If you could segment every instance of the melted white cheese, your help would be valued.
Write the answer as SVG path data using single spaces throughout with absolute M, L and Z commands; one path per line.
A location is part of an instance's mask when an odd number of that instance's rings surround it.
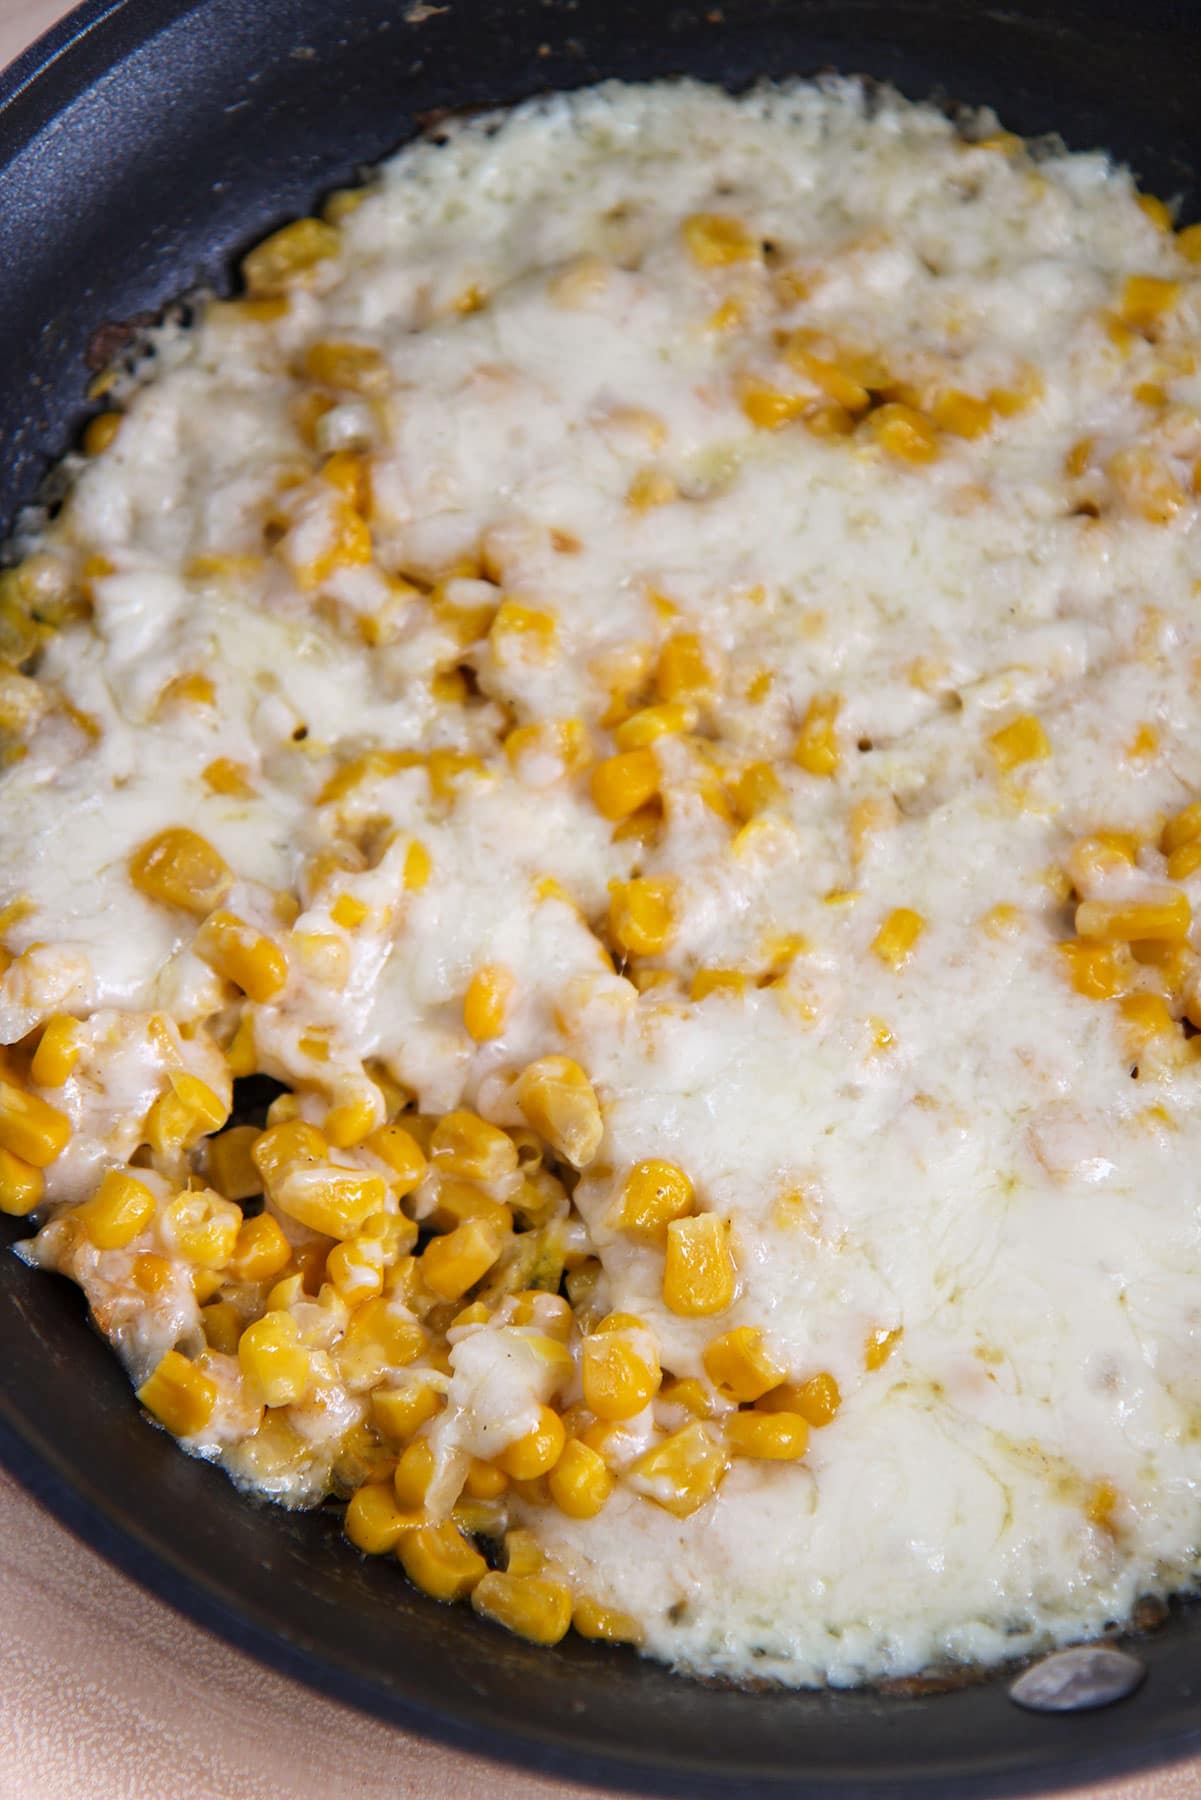
M 613 1309 L 640 1315 L 674 1376 L 694 1376 L 716 1331 L 756 1325 L 790 1379 L 832 1372 L 844 1404 L 799 1465 L 735 1462 L 715 1502 L 682 1521 L 622 1484 L 595 1520 L 530 1506 L 526 1522 L 585 1591 L 637 1618 L 652 1653 L 703 1673 L 845 1683 L 1064 1641 L 1126 1616 L 1140 1594 L 1192 1581 L 1201 1544 L 1201 1223 L 1193 1174 L 1201 1149 L 1201 1075 L 1190 1059 L 1133 1069 L 1116 1010 L 1072 990 L 1057 949 L 1072 921 L 1054 879 L 1075 837 L 1103 825 L 1140 833 L 1142 868 L 1162 880 L 1155 823 L 1201 793 L 1201 566 L 1190 467 L 1201 449 L 1200 294 L 1187 265 L 1104 158 L 971 149 L 936 112 L 840 86 L 725 96 L 688 84 L 558 97 L 401 154 L 342 226 L 343 247 L 267 326 L 215 306 L 136 395 L 111 449 L 82 468 L 50 552 L 104 558 L 91 618 L 48 644 L 38 677 L 96 723 L 94 736 L 54 713 L 2 779 L 0 867 L 27 908 L 5 935 L 17 960 L 0 983 L 0 1037 L 15 1043 L 50 1012 L 211 1014 L 191 921 L 149 904 L 128 881 L 129 854 L 158 829 L 185 823 L 218 847 L 262 912 L 324 846 L 374 818 L 399 834 L 378 862 L 311 896 L 295 928 L 345 938 L 345 968 L 299 967 L 254 1023 L 261 1065 L 304 1090 L 313 1117 L 376 1057 L 433 1112 L 464 1103 L 516 1124 L 512 1079 L 532 1057 L 562 1051 L 588 1070 L 604 1109 L 603 1149 L 576 1189 Z M 767 822 L 744 833 L 705 804 L 704 742 L 660 739 L 667 825 L 650 849 L 620 837 L 551 758 L 510 767 L 498 739 L 514 722 L 579 718 L 603 755 L 614 660 L 681 629 L 700 633 L 719 682 L 701 717 L 719 763 L 771 762 L 781 783 Z M 1041 380 L 1034 402 L 915 466 L 855 437 L 756 429 L 740 401 L 748 376 L 782 383 L 774 332 L 803 326 L 873 351 L 914 384 L 940 375 L 976 396 Z M 679 1163 L 733 1229 L 739 1296 L 721 1320 L 680 1318 L 661 1298 L 662 1260 L 612 1224 L 624 1172 L 652 1156 Z M 331 543 L 333 496 L 296 427 L 297 366 L 312 341 L 351 338 L 383 353 L 387 393 L 341 403 L 320 422 L 319 448 L 360 447 L 371 460 L 373 562 L 304 578 Z M 457 1450 L 489 1454 L 525 1429 L 546 1386 L 482 1331 L 455 1350 L 444 1434 Z M 676 934 L 647 993 L 605 968 L 594 933 L 612 883 L 636 871 L 676 880 Z M 490 587 L 556 618 L 552 656 L 484 640 L 458 651 L 451 625 L 403 580 L 450 575 L 447 603 L 480 604 L 478 572 L 455 585 L 454 562 L 481 547 Z M 1173 517 L 1153 524 L 1106 488 L 1097 518 L 1076 510 L 1102 477 L 1065 475 L 1065 457 L 1090 438 L 1095 472 L 1125 446 L 1149 443 L 1180 484 Z M 77 1135 L 52 1198 L 77 1197 L 80 1159 L 123 1161 L 129 1078 L 110 1075 L 111 1106 L 66 1090 Z M 330 773 L 372 748 L 478 755 L 445 804 L 418 768 L 386 769 L 322 804 Z M 1132 272 L 1183 282 L 1164 340 L 1120 344 L 1107 323 Z M 737 217 L 772 256 L 708 269 L 689 255 L 680 222 L 699 211 Z M 461 1027 L 466 983 L 489 962 L 511 970 L 516 990 L 503 1036 L 477 1046 Z M 792 761 L 798 726 L 819 694 L 839 695 L 837 775 L 821 780 Z M 687 999 L 696 968 L 766 970 L 779 934 L 805 938 L 777 985 Z M 987 739 L 1025 713 L 1042 721 L 1051 755 L 1000 775 Z M 908 963 L 893 971 L 870 948 L 896 906 L 926 922 Z M 465 707 L 436 697 L 430 679 L 462 658 L 479 693 Z M 639 511 L 626 496 L 648 468 L 671 479 L 676 499 Z M 214 794 L 202 773 L 219 756 L 244 767 L 249 796 Z M 214 706 L 163 698 L 170 682 L 199 670 L 215 683 Z M 417 838 L 433 862 L 425 889 L 404 889 L 404 852 Z M 329 924 L 339 890 L 372 909 L 353 933 Z M 315 1023 L 330 1027 L 331 1061 L 314 1070 L 299 1041 Z M 864 1368 L 869 1333 L 904 1332 L 882 1368 Z M 197 557 L 250 557 L 231 574 L 197 572 Z M 1113 1521 L 1089 1519 L 1089 1494 L 1114 1489 Z M 866 801 L 881 826 L 855 842 Z

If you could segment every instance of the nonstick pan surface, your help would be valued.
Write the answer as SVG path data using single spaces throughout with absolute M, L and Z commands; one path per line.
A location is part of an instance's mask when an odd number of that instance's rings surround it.
M 1023 1 L 990 7 L 973 0 L 661 0 L 199 0 L 118 0 L 85 5 L 0 79 L 0 540 L 80 426 L 89 368 L 113 353 L 123 324 L 202 284 L 225 288 L 233 254 L 412 135 L 438 109 L 514 101 L 544 88 L 688 73 L 733 85 L 831 67 L 893 81 L 911 96 L 995 104 L 1007 126 L 1030 136 L 1058 129 L 1074 148 L 1111 147 L 1149 187 L 1196 215 L 1201 151 L 1201 4 Z M 1140 1692 L 1108 1711 L 1052 1718 L 1017 1711 L 997 1678 L 942 1694 L 762 1693 L 703 1688 L 623 1652 L 575 1640 L 538 1650 L 415 1593 L 393 1567 L 352 1553 L 329 1513 L 289 1514 L 240 1498 L 219 1471 L 185 1458 L 140 1416 L 117 1362 L 87 1324 L 79 1293 L 2 1253 L 23 1230 L 0 1219 L 0 1458 L 92 1545 L 190 1615 L 271 1664 L 378 1715 L 503 1758 L 641 1792 L 958 1794 L 1054 1787 L 1201 1749 L 1201 1607 L 1177 1606 L 1163 1629 L 1133 1646 L 1149 1668 Z

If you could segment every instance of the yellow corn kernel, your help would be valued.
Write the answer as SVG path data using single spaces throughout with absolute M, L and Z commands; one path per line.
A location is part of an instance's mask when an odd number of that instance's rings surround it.
M 472 1219 L 487 1223 L 505 1235 L 513 1229 L 513 1213 L 511 1207 L 492 1198 L 472 1182 L 443 1178 L 439 1183 L 436 1206 L 428 1218 L 437 1230 L 448 1232 Z
M 483 1500 L 496 1500 L 508 1490 L 509 1478 L 501 1468 L 477 1458 L 472 1458 L 464 1484 L 464 1492 L 471 1498 Z
M 338 1369 L 344 1381 L 356 1392 L 375 1386 L 395 1368 L 402 1368 L 430 1351 L 430 1339 L 424 1328 L 404 1312 L 397 1310 L 394 1300 L 388 1295 L 366 1300 L 355 1308 L 337 1351 Z
M 783 796 L 783 787 L 771 763 L 759 762 L 747 766 L 732 785 L 731 794 L 737 815 L 745 821 L 779 804 Z
M 5 1148 L 0 1147 L 0 1215 L 23 1218 L 35 1210 L 44 1197 L 45 1181 L 40 1169 L 21 1159 Z
M 506 1532 L 504 1540 L 505 1566 L 508 1573 L 521 1576 L 539 1574 L 545 1566 L 545 1557 L 533 1532 L 525 1528 L 516 1528 Z
M 532 1429 L 509 1444 L 494 1460 L 503 1472 L 514 1480 L 529 1481 L 549 1473 L 556 1465 L 564 1449 L 567 1436 L 561 1418 L 549 1406 L 538 1407 L 538 1422 Z
M 1084 901 L 1076 908 L 1075 927 L 1079 937 L 1113 943 L 1143 940 L 1162 942 L 1181 941 L 1187 937 L 1191 923 L 1191 909 L 1187 896 L 1179 890 L 1165 891 L 1156 899 L 1107 902 L 1103 901 Z
M 292 1404 L 302 1397 L 309 1383 L 311 1368 L 310 1353 L 301 1342 L 296 1320 L 288 1311 L 270 1311 L 246 1327 L 238 1343 L 238 1360 L 244 1378 L 266 1405 L 274 1407 Z
M 105 411 L 96 415 L 89 420 L 83 432 L 82 447 L 85 454 L 94 457 L 103 453 L 112 443 L 118 434 L 122 421 L 122 414 L 114 411 Z
M 329 1109 L 323 1122 L 323 1132 L 330 1144 L 337 1149 L 347 1149 L 362 1143 L 372 1132 L 376 1124 L 377 1110 L 373 1100 L 363 1098 L 341 1103 Z
M 903 1334 L 902 1328 L 879 1327 L 870 1332 L 865 1343 L 865 1367 L 868 1372 L 875 1372 L 886 1362 L 901 1339 Z
M 291 1246 L 277 1220 L 267 1213 L 243 1221 L 237 1232 L 233 1251 L 226 1266 L 226 1274 L 232 1281 L 257 1283 L 269 1280 L 281 1273 L 291 1260 Z
M 465 1109 L 458 1109 L 445 1115 L 436 1126 L 430 1138 L 429 1153 L 431 1165 L 440 1173 L 483 1182 L 496 1181 L 514 1173 L 517 1168 L 517 1151 L 507 1133 Z
M 210 1189 L 188 1189 L 178 1194 L 164 1205 L 161 1216 L 163 1230 L 175 1252 L 198 1268 L 214 1270 L 224 1268 L 233 1254 L 242 1222 L 242 1214 L 239 1208 Z
M 190 1437 L 203 1430 L 211 1419 L 217 1400 L 217 1385 L 189 1360 L 175 1350 L 170 1350 L 163 1357 L 148 1380 L 137 1390 L 137 1400 L 176 1437 Z
M 836 1415 L 841 1405 L 841 1395 L 836 1379 L 830 1373 L 821 1373 L 800 1384 L 783 1385 L 769 1392 L 759 1400 L 759 1410 L 765 1412 L 787 1412 L 797 1414 L 812 1428 L 821 1428 L 830 1423 Z
M 629 1473 L 631 1486 L 677 1517 L 690 1516 L 715 1495 L 727 1468 L 726 1453 L 710 1429 L 697 1421 L 666 1437 L 636 1461 Z
M 740 1402 L 755 1401 L 780 1384 L 783 1372 L 777 1367 L 764 1348 L 762 1331 L 753 1327 L 739 1327 L 712 1340 L 704 1350 L 702 1360 L 706 1373 L 716 1389 L 726 1398 Z
M 820 438 L 834 438 L 850 436 L 854 431 L 856 420 L 854 413 L 832 402 L 821 402 L 808 407 L 802 415 L 802 424 L 811 434 Z
M 471 1599 L 473 1610 L 522 1638 L 540 1645 L 551 1645 L 560 1641 L 571 1626 L 573 1605 L 571 1591 L 564 1583 L 537 1576 L 516 1576 L 508 1572 L 488 1571 L 473 1589 Z
M 1141 942 L 1136 940 L 1129 946 L 1134 962 L 1158 971 L 1162 992 L 1174 995 L 1181 993 L 1196 962 L 1194 952 L 1186 942 Z
M 507 666 L 515 660 L 549 661 L 555 653 L 558 631 L 557 619 L 553 613 L 529 607 L 515 600 L 504 600 L 493 616 L 488 633 L 493 652 L 501 666 Z
M 1106 464 L 1106 472 L 1126 507 L 1152 524 L 1165 524 L 1171 521 L 1184 505 L 1185 493 L 1168 465 L 1147 445 L 1136 445 L 1116 451 Z
M 648 1159 L 634 1166 L 624 1182 L 616 1221 L 620 1229 L 648 1244 L 665 1244 L 668 1224 L 685 1216 L 691 1211 L 694 1199 L 694 1186 L 688 1175 L 675 1164 L 657 1159 Z
M 754 427 L 761 430 L 776 430 L 793 422 L 807 412 L 811 404 L 808 396 L 784 390 L 758 376 L 743 376 L 738 385 L 739 403 L 744 414 Z
M 365 518 L 370 516 L 372 505 L 371 474 L 367 459 L 357 451 L 339 450 L 328 456 L 321 467 L 321 478 L 339 490 L 356 512 Z M 378 364 L 382 387 L 387 384 L 387 367 L 382 361 Z M 348 346 L 356 351 L 361 347 Z
M 372 1254 L 378 1254 L 385 1270 L 390 1270 L 408 1256 L 416 1242 L 418 1234 L 416 1222 L 400 1211 L 394 1212 L 383 1211 L 370 1216 L 365 1220 L 357 1240 L 361 1247 L 374 1246 Z
M 513 975 L 503 964 L 488 964 L 477 970 L 468 986 L 464 1001 L 464 1026 L 475 1042 L 485 1042 L 503 1034 L 508 1007 L 515 987 Z
M 344 930 L 353 930 L 368 917 L 370 909 L 363 901 L 347 893 L 342 893 L 330 908 L 330 920 Z
M 206 915 L 224 899 L 234 877 L 220 855 L 203 837 L 185 827 L 173 827 L 146 841 L 130 858 L 130 880 L 138 890 L 154 901 L 202 916 Z
M 1056 946 L 1065 964 L 1069 979 L 1075 991 L 1088 998 L 1097 999 L 1109 998 L 1121 992 L 1127 984 L 1125 974 L 1118 968 L 1113 944 L 1095 941 L 1067 941 Z
M 925 921 L 921 914 L 907 908 L 897 908 L 890 913 L 873 939 L 870 947 L 879 960 L 894 970 L 899 970 L 908 960 L 925 926 Z
M 190 1147 L 223 1126 L 229 1115 L 229 1106 L 203 1081 L 186 1070 L 168 1069 L 169 1088 L 152 1106 L 145 1125 L 146 1141 L 155 1149 L 163 1154 Z
M 1074 842 L 1065 859 L 1065 866 L 1076 887 L 1085 892 L 1089 883 L 1114 873 L 1130 869 L 1136 862 L 1140 846 L 1139 839 L 1132 833 L 1100 830 Z
M 626 492 L 626 505 L 636 512 L 650 511 L 656 508 L 669 505 L 679 498 L 679 489 L 673 478 L 663 470 L 649 467 L 637 471 L 631 479 Z
M 254 796 L 255 790 L 248 778 L 245 765 L 227 758 L 218 758 L 208 764 L 202 772 L 207 786 L 215 793 L 231 798 L 249 798 Z
M 57 1015 L 48 1020 L 31 1062 L 30 1071 L 33 1080 L 38 1086 L 55 1088 L 63 1085 L 71 1074 L 80 1054 L 76 1021 L 65 1015 Z
M 722 267 L 741 262 L 757 259 L 760 253 L 758 243 L 739 219 L 729 215 L 705 212 L 689 215 L 681 227 L 684 245 L 694 262 L 703 267 Z
M 371 1215 L 386 1208 L 386 1189 L 383 1177 L 327 1165 L 323 1167 L 293 1169 L 269 1188 L 279 1209 L 309 1229 L 340 1240 L 355 1235 Z
M 356 757 L 344 764 L 331 775 L 319 793 L 318 800 L 319 805 L 332 804 L 345 798 L 363 784 L 380 781 L 403 771 L 421 766 L 423 759 L 417 751 L 372 750 Z
M 646 849 L 659 842 L 662 833 L 664 817 L 663 806 L 657 801 L 653 801 L 630 815 L 615 827 L 613 834 L 613 843 L 637 842 Z
M 642 1630 L 633 1618 L 614 1609 L 605 1607 L 587 1597 L 581 1596 L 575 1602 L 572 1620 L 573 1627 L 580 1636 L 593 1640 L 617 1643 L 639 1644 L 642 1640 Z
M 188 1272 L 188 1282 L 198 1305 L 203 1306 L 219 1292 L 224 1283 L 224 1273 L 214 1269 L 194 1265 Z
M 667 1226 L 666 1254 L 662 1288 L 664 1302 L 671 1311 L 684 1316 L 709 1316 L 725 1310 L 732 1304 L 736 1293 L 736 1269 L 731 1249 L 727 1224 L 714 1213 L 673 1220 Z
M 1065 455 L 1063 466 L 1064 475 L 1069 479 L 1076 480 L 1082 478 L 1089 468 L 1096 442 L 1089 436 L 1077 441 Z
M 619 753 L 598 763 L 592 773 L 590 786 L 594 805 L 603 817 L 612 821 L 622 820 L 635 812 L 658 793 L 660 788 L 660 773 L 654 753 L 649 749 L 637 749 Z
M 937 429 L 950 435 L 972 440 L 985 435 L 994 423 L 994 408 L 990 402 L 955 389 L 941 391 L 931 405 L 931 418 Z
M 252 1011 L 245 1009 L 242 1014 L 233 1038 L 226 1051 L 226 1061 L 231 1078 L 238 1079 L 255 1073 L 257 1068 L 257 1054 L 254 1041 L 254 1020 Z
M 468 1537 L 482 1536 L 497 1542 L 502 1537 L 507 1515 L 504 1499 L 475 1499 L 464 1492 L 459 1496 L 450 1513 L 450 1520 Z
M 237 1307 L 228 1301 L 215 1301 L 201 1307 L 200 1316 L 206 1343 L 209 1347 L 223 1354 L 235 1355 L 238 1340 L 243 1326 L 243 1319 Z
M 1201 866 L 1201 841 L 1183 845 L 1171 853 L 1167 860 L 1167 876 L 1174 881 L 1183 881 L 1196 872 Z
M 783 355 L 790 365 L 802 373 L 836 406 L 848 414 L 856 414 L 866 410 L 870 402 L 870 392 L 857 377 L 859 372 L 852 358 L 846 365 L 818 352 L 813 346 L 815 341 L 812 334 L 803 329 L 788 334 L 781 347 Z
M 194 941 L 195 953 L 224 978 L 234 983 L 256 1004 L 266 1004 L 286 986 L 287 963 L 283 953 L 274 942 L 229 912 L 217 911 L 210 916 Z
M 403 1531 L 396 1546 L 397 1555 L 409 1579 L 422 1591 L 436 1600 L 449 1603 L 465 1598 L 488 1572 L 486 1561 L 467 1541 L 451 1522 Z
M 437 1460 L 433 1446 L 427 1436 L 413 1438 L 397 1462 L 393 1480 L 395 1496 L 401 1505 L 413 1509 L 419 1509 L 424 1505 L 426 1496 L 437 1469 Z
M 1154 1038 L 1174 1035 L 1178 1028 L 1165 1000 L 1159 994 L 1137 993 L 1123 996 L 1118 1003 L 1129 1043 L 1133 1050 L 1141 1050 Z
M 832 777 L 839 767 L 840 755 L 836 732 L 836 720 L 842 701 L 835 695 L 818 695 L 811 700 L 800 729 L 794 752 L 794 759 L 801 768 L 818 777 Z
M 664 705 L 654 709 L 661 717 L 669 706 L 682 705 L 695 700 L 716 687 L 716 675 L 698 635 L 690 632 L 677 632 L 667 639 L 659 654 L 654 677 L 656 690 Z
M 253 296 L 273 295 L 318 264 L 337 255 L 341 244 L 340 236 L 332 226 L 315 218 L 301 218 L 286 225 L 253 248 L 242 261 L 242 275 L 248 293 Z
M 323 340 L 310 345 L 304 357 L 304 372 L 308 379 L 320 385 L 364 396 L 370 396 L 384 391 L 389 383 L 388 365 L 380 351 L 372 346 L 346 341 Z
M 1163 852 L 1169 855 L 1176 850 L 1201 838 L 1201 803 L 1193 803 L 1175 815 L 1164 825 L 1160 842 Z
M 22 1161 L 40 1169 L 49 1166 L 64 1148 L 71 1134 L 71 1122 L 65 1114 L 7 1079 L 0 1077 L 0 1146 Z
M 696 1419 L 707 1419 L 712 1416 L 713 1408 L 710 1394 L 706 1384 L 697 1378 L 676 1378 L 661 1388 L 659 1397 L 661 1401 L 680 1407 Z
M 444 1236 L 433 1239 L 427 1246 L 420 1260 L 422 1279 L 429 1290 L 443 1300 L 457 1300 L 492 1267 L 500 1255 L 503 1239 L 497 1228 L 478 1220 L 470 1220 Z
M 295 1167 L 324 1163 L 330 1148 L 322 1133 L 308 1121 L 289 1115 L 258 1135 L 251 1151 L 252 1158 L 269 1192 L 274 1193 L 283 1177 Z
M 579 773 L 589 761 L 590 748 L 587 730 L 582 720 L 574 718 L 561 719 L 544 719 L 514 728 L 504 739 L 504 748 L 511 767 L 520 774 L 524 767 L 530 780 L 538 781 L 536 765 L 552 760 L 561 774 Z
M 988 743 L 998 769 L 1005 772 L 1032 761 L 1043 760 L 1051 755 L 1051 746 L 1041 722 L 1034 716 L 1024 714 L 990 735 Z
M 75 1209 L 73 1216 L 83 1227 L 89 1240 L 98 1250 L 123 1249 L 146 1228 L 157 1210 L 155 1196 L 147 1186 L 126 1170 L 110 1169 L 91 1198 Z
M 868 416 L 867 425 L 877 444 L 890 456 L 915 464 L 924 464 L 936 459 L 939 453 L 938 437 L 929 420 L 920 412 L 905 404 L 893 402 L 882 406 Z
M 436 1417 L 445 1405 L 445 1396 L 429 1381 L 413 1381 L 399 1388 L 377 1388 L 369 1395 L 373 1420 L 381 1432 L 397 1444 L 408 1443 L 424 1424 Z
M 599 1103 L 591 1083 L 577 1061 L 553 1054 L 527 1065 L 517 1080 L 514 1094 L 528 1124 L 557 1154 L 578 1169 L 586 1168 L 594 1159 L 600 1146 L 604 1129 Z
M 135 1286 L 143 1293 L 152 1296 L 165 1292 L 173 1283 L 173 1266 L 167 1259 L 153 1252 L 140 1252 L 133 1258 L 132 1275 Z
M 156 703 L 156 713 L 165 707 L 174 704 L 211 707 L 216 705 L 216 691 L 212 680 L 203 673 L 193 672 L 178 676 L 169 682 L 160 694 Z
M 1175 306 L 1180 296 L 1181 286 L 1179 281 L 1134 273 L 1126 278 L 1119 303 L 1119 313 L 1124 322 L 1137 330 L 1144 330 L 1156 326 L 1163 316 Z
M 344 1531 L 351 1543 L 367 1554 L 385 1554 L 394 1551 L 402 1535 L 413 1528 L 413 1519 L 399 1508 L 390 1484 L 380 1481 L 365 1484 L 356 1490 L 347 1507 L 344 1522 Z
M 1175 239 L 1177 251 L 1189 262 L 1201 262 L 1201 224 L 1191 224 L 1178 232 Z
M 360 1236 L 335 1244 L 326 1257 L 326 1277 L 340 1298 L 351 1308 L 382 1293 L 384 1278 L 384 1260 L 380 1241 Z
M 548 1487 L 554 1503 L 569 1517 L 579 1519 L 594 1517 L 603 1509 L 617 1482 L 599 1453 L 577 1439 L 572 1439 L 566 1443 L 558 1461 L 548 1478 Z
M 690 983 L 689 996 L 692 1001 L 699 1002 L 714 993 L 736 995 L 744 994 L 751 984 L 750 978 L 745 972 L 732 969 L 711 968 L 696 970 Z
M 585 1404 L 600 1420 L 622 1420 L 634 1417 L 648 1404 L 660 1387 L 661 1374 L 657 1357 L 651 1349 L 649 1362 L 644 1350 L 650 1340 L 645 1335 L 634 1341 L 619 1331 L 600 1329 L 585 1340 L 581 1350 L 580 1368 Z
M 239 1202 L 261 1193 L 263 1184 L 252 1157 L 252 1148 L 260 1135 L 254 1126 L 234 1126 L 213 1138 L 207 1146 L 208 1168 L 215 1188 L 228 1199 Z
M 427 1161 L 421 1146 L 409 1131 L 395 1122 L 377 1129 L 364 1141 L 364 1148 L 386 1165 L 388 1186 L 400 1197 L 404 1197 L 418 1186 L 426 1171 Z
M 1136 196 L 1137 204 L 1158 231 L 1166 234 L 1172 231 L 1172 215 L 1167 205 L 1158 196 L 1141 193 Z
M 800 1414 L 787 1411 L 761 1412 L 748 1410 L 734 1413 L 726 1420 L 725 1435 L 727 1444 L 734 1455 L 755 1460 L 794 1461 L 803 1457 L 808 1446 L 809 1426 Z
M 659 953 L 669 945 L 675 933 L 674 888 L 669 877 L 638 877 L 626 882 L 614 882 L 610 888 L 609 934 L 616 950 L 625 955 L 651 955 Z
M 679 700 L 663 702 L 637 710 L 615 728 L 614 738 L 620 752 L 629 752 L 646 749 L 661 737 L 678 734 L 691 730 L 696 722 L 695 708 Z

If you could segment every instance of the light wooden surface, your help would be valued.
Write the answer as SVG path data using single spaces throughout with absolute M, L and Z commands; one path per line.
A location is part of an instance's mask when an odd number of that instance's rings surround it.
M 388 1728 L 277 1677 L 180 1618 L 77 1542 L 0 1474 L 0 1800 L 323 1800 L 342 1793 L 360 1800 L 402 1796 L 420 1800 L 601 1800 L 597 1790 L 517 1774 Z M 1201 1795 L 1201 1763 L 1092 1790 L 1091 1800 L 1190 1800 Z M 66 9 L 59 0 L 0 0 L 0 67 Z

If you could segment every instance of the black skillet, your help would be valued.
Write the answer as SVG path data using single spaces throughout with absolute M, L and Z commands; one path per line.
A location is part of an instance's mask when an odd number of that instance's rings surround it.
M 1059 129 L 1074 148 L 1108 147 L 1133 166 L 1146 187 L 1195 211 L 1201 152 L 1201 4 L 1119 0 L 902 0 L 486 0 L 90 0 L 0 79 L 0 538 L 85 418 L 88 364 L 109 356 L 122 334 L 102 328 L 154 310 L 200 282 L 226 287 L 231 255 L 413 134 L 436 109 L 513 101 L 542 88 L 685 72 L 733 84 L 832 67 L 894 81 L 911 96 L 996 104 L 1006 125 L 1028 136 Z M 632 1655 L 570 1639 L 551 1651 L 528 1648 L 459 1609 L 443 1609 L 414 1593 L 393 1566 L 356 1556 L 329 1515 L 290 1515 L 240 1499 L 218 1471 L 188 1460 L 140 1417 L 118 1365 L 86 1323 L 77 1291 L 2 1253 L 22 1229 L 0 1220 L 0 1459 L 87 1541 L 184 1611 L 269 1663 L 385 1718 L 518 1763 L 646 1792 L 963 1793 L 1051 1788 L 1201 1749 L 1201 1606 L 1177 1608 L 1161 1631 L 1133 1645 L 1149 1669 L 1141 1690 L 1110 1710 L 1057 1717 L 1018 1712 L 999 1678 L 943 1694 L 743 1693 L 691 1685 Z

